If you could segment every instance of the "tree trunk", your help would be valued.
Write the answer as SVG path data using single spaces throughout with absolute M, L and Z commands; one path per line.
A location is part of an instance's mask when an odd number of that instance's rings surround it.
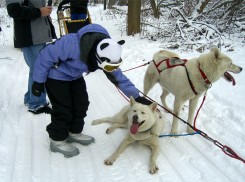
M 127 4 L 127 0 L 119 0 L 118 5 L 121 6 L 126 6 Z
M 133 35 L 137 33 L 139 33 L 141 32 L 140 27 L 140 18 L 141 4 L 141 0 L 128 0 L 128 15 L 127 19 L 128 17 L 127 23 L 128 21 L 128 26 L 127 35 Z
M 150 1 L 152 8 L 153 12 L 153 16 L 158 19 L 159 19 L 160 14 L 159 10 L 158 10 L 156 5 L 155 0 L 150 0 Z
M 104 0 L 104 4 L 103 2 L 104 6 L 104 10 L 106 10 L 106 0 Z
M 190 16 L 191 15 L 193 11 L 195 6 L 198 4 L 198 0 L 185 0 L 184 3 L 184 7 L 183 5 L 184 11 L 186 16 Z
M 198 11 L 199 14 L 201 14 L 207 5 L 210 1 L 211 0 L 207 0 L 203 1 L 201 6 L 199 10 Z
M 113 5 L 115 5 L 115 2 L 117 1 L 113 0 L 109 0 L 108 7 L 108 9 L 112 9 Z

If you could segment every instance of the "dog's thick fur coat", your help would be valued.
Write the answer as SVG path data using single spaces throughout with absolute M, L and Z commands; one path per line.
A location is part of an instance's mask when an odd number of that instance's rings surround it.
M 154 62 L 152 61 L 148 67 L 144 79 L 144 94 L 148 94 L 149 90 L 157 83 L 160 83 L 163 91 L 161 97 L 163 107 L 170 111 L 173 111 L 166 105 L 166 98 L 170 92 L 173 94 L 175 98 L 174 102 L 173 113 L 178 116 L 182 107 L 185 102 L 189 100 L 189 105 L 188 120 L 187 122 L 191 125 L 193 125 L 193 120 L 198 101 L 200 97 L 211 85 L 222 77 L 231 82 L 235 85 L 235 79 L 227 72 L 240 73 L 242 70 L 242 68 L 232 63 L 232 61 L 229 57 L 224 54 L 220 52 L 218 48 L 211 48 L 210 52 L 205 54 L 201 54 L 198 58 L 191 59 L 186 62 L 185 66 L 177 66 L 172 68 L 168 68 L 164 62 L 164 60 L 174 57 L 180 57 L 172 51 L 163 50 L 156 52 L 153 57 Z M 177 134 L 178 126 L 178 118 L 173 117 L 173 121 L 171 130 L 171 134 Z M 204 72 L 211 84 L 207 84 L 202 77 L 199 68 Z M 192 128 L 188 126 L 187 131 L 189 133 L 193 132 Z M 193 83 L 194 92 L 189 84 Z M 157 69 L 157 64 L 160 64 Z M 159 63 L 163 61 L 164 64 Z M 188 74 L 190 80 L 188 80 Z M 196 95 L 194 91 L 197 91 Z
M 111 133 L 117 128 L 128 128 L 128 133 L 127 137 L 123 140 L 116 151 L 107 159 L 103 162 L 107 165 L 112 165 L 122 152 L 132 143 L 136 141 L 140 143 L 148 146 L 151 148 L 150 167 L 150 173 L 153 174 L 157 172 L 158 168 L 156 164 L 157 157 L 159 153 L 159 136 L 163 129 L 163 122 L 164 122 L 162 114 L 157 110 L 157 103 L 153 103 L 149 106 L 138 103 L 131 96 L 130 101 L 130 105 L 125 106 L 124 108 L 112 117 L 108 117 L 101 119 L 95 120 L 91 123 L 94 125 L 104 123 L 110 123 L 112 124 L 106 131 L 107 134 Z

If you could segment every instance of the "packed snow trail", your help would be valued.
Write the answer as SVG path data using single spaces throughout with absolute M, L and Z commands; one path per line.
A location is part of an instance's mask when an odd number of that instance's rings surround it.
M 118 129 L 109 135 L 105 132 L 109 124 L 91 125 L 92 120 L 113 115 L 128 103 L 100 70 L 85 76 L 90 104 L 85 121 L 84 133 L 95 137 L 97 143 L 87 146 L 73 144 L 81 151 L 77 157 L 67 158 L 60 154 L 50 152 L 48 135 L 45 128 L 50 122 L 50 115 L 45 114 L 35 115 L 29 113 L 23 103 L 23 96 L 27 87 L 28 70 L 20 50 L 13 48 L 11 28 L 1 27 L 5 30 L 9 30 L 9 34 L 5 33 L 6 37 L 5 46 L 0 48 L 0 57 L 9 59 L 0 59 L 0 164 L 0 182 L 7 182 L 106 182 L 110 181 L 125 182 L 193 182 L 197 181 L 202 182 L 240 182 L 245 181 L 245 165 L 240 161 L 225 155 L 222 150 L 199 135 L 180 137 L 165 137 L 160 139 L 161 150 L 157 162 L 159 170 L 154 176 L 149 173 L 149 163 L 150 151 L 148 147 L 136 144 L 128 147 L 112 166 L 107 166 L 103 163 L 116 149 L 127 133 L 126 129 Z M 238 75 L 234 75 L 237 85 L 233 87 L 223 80 L 217 81 L 209 91 L 206 100 L 197 120 L 197 127 L 219 142 L 230 147 L 240 156 L 245 158 L 244 148 L 245 144 L 245 126 L 244 99 L 245 88 L 244 84 L 245 78 L 244 71 Z M 153 42 L 135 37 L 121 36 L 116 29 L 115 22 L 99 19 L 103 6 L 90 7 L 90 11 L 93 21 L 106 27 L 112 36 L 118 40 L 124 39 L 126 42 L 123 48 L 123 61 L 122 70 L 130 69 L 152 59 L 152 54 L 161 49 L 159 42 Z M 145 67 L 124 73 L 135 84 L 138 89 L 142 90 Z M 241 58 L 245 57 L 244 46 L 236 46 L 236 52 L 227 52 L 239 66 L 245 67 L 245 63 Z M 150 91 L 149 96 L 160 103 L 161 87 L 157 85 Z M 166 121 L 163 134 L 169 134 L 172 116 L 163 111 Z M 198 56 L 198 52 L 179 52 L 182 58 L 187 58 Z M 181 114 L 182 119 L 187 118 L 187 106 Z M 186 124 L 181 123 L 180 132 L 185 133 Z M 167 101 L 171 106 L 174 97 L 170 97 Z

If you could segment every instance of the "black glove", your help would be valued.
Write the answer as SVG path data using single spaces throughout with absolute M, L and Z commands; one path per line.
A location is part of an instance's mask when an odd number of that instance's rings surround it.
M 50 6 L 52 6 L 52 0 L 48 0 L 48 1 L 47 5 Z
M 61 6 L 59 5 L 58 4 L 57 13 L 62 10 L 62 4 Z
M 144 97 L 143 97 L 140 96 L 136 98 L 135 101 L 142 104 L 147 105 L 149 105 L 153 103 L 153 102 L 149 100 Z
M 39 83 L 34 81 L 32 85 L 32 94 L 35 96 L 40 97 L 43 91 L 43 94 L 45 90 L 44 89 L 44 83 Z

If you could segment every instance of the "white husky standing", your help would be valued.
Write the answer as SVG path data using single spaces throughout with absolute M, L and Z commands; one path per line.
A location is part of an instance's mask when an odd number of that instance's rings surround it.
M 156 162 L 159 152 L 159 136 L 163 129 L 163 125 L 164 121 L 161 113 L 157 109 L 157 103 L 153 103 L 149 106 L 138 103 L 131 97 L 130 100 L 130 105 L 125 106 L 124 108 L 112 117 L 108 117 L 101 119 L 95 120 L 91 123 L 94 125 L 104 123 L 110 123 L 112 124 L 106 131 L 108 134 L 112 132 L 117 128 L 128 128 L 128 133 L 127 137 L 123 140 L 116 151 L 107 159 L 103 162 L 107 165 L 112 165 L 119 156 L 127 147 L 127 146 L 136 141 L 142 144 L 146 145 L 150 147 L 152 152 L 150 160 L 150 173 L 153 174 L 157 172 L 158 168 Z
M 198 101 L 200 97 L 211 85 L 222 77 L 231 82 L 235 85 L 235 79 L 227 72 L 240 73 L 242 70 L 242 68 L 232 63 L 232 61 L 229 57 L 224 54 L 220 52 L 218 48 L 211 48 L 210 52 L 205 54 L 201 54 L 200 57 L 188 60 L 183 60 L 177 59 L 178 55 L 172 52 L 164 50 L 159 51 L 154 54 L 153 59 L 146 71 L 144 79 L 144 94 L 148 94 L 149 90 L 157 83 L 161 83 L 160 84 L 163 90 L 161 97 L 162 103 L 165 108 L 171 111 L 167 105 L 165 100 L 168 94 L 171 93 L 175 96 L 174 104 L 173 113 L 178 116 L 181 109 L 184 103 L 189 100 L 188 124 L 193 125 L 193 121 L 194 115 Z M 174 116 L 171 130 L 171 134 L 177 134 L 178 125 L 178 119 Z M 194 132 L 189 126 L 186 132 Z M 176 57 L 173 60 L 172 57 Z M 175 65 L 173 64 L 178 63 Z

